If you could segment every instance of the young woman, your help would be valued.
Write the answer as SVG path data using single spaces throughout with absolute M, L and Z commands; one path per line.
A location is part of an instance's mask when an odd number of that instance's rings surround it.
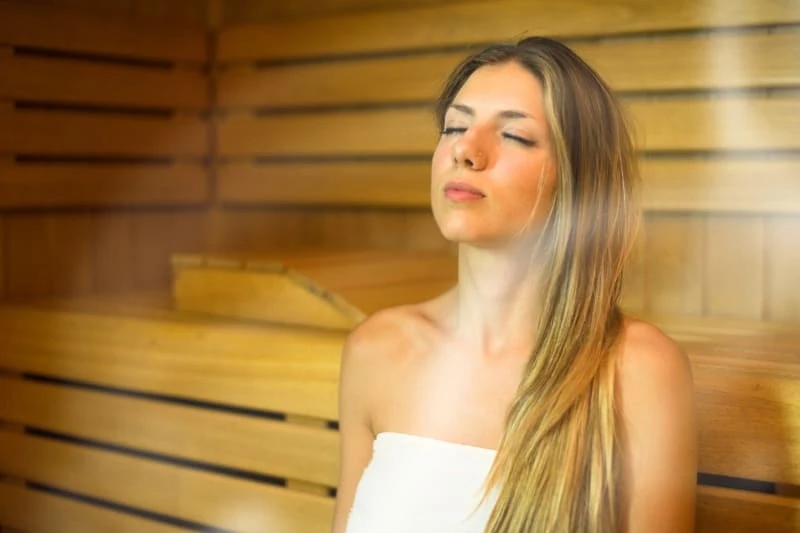
M 696 443 L 692 378 L 687 358 L 672 341 L 652 325 L 623 316 L 617 308 L 624 264 L 633 244 L 638 217 L 633 201 L 637 176 L 636 156 L 621 106 L 601 78 L 566 46 L 547 38 L 528 38 L 514 45 L 496 45 L 466 59 L 451 75 L 436 106 L 441 135 L 432 160 L 431 199 L 434 216 L 444 237 L 458 243 L 458 283 L 454 289 L 431 301 L 382 311 L 367 319 L 349 335 L 344 347 L 340 394 L 341 474 L 333 527 L 334 533 L 472 533 L 573 532 L 683 533 L 693 531 L 696 476 Z

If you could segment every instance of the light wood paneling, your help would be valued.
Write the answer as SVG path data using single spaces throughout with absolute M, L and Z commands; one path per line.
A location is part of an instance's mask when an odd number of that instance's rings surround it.
M 223 0 L 221 21 L 227 25 L 261 22 L 271 22 L 277 19 L 318 17 L 368 9 L 384 9 L 388 6 L 386 0 L 296 0 L 289 2 L 265 2 L 261 0 Z M 428 6 L 436 4 L 457 3 L 464 0 L 392 0 L 390 6 L 395 9 L 419 6 Z
M 0 107 L 0 152 L 21 154 L 52 155 L 157 157 L 204 157 L 208 152 L 208 125 L 200 118 L 162 118 L 154 117 L 101 115 L 62 111 L 26 110 L 3 111 Z
M 137 164 L 5 164 L 0 161 L 0 208 L 35 207 L 39 208 L 84 207 L 160 206 L 200 205 L 207 201 L 209 193 L 207 168 L 199 164 L 153 165 Z
M 29 296 L 40 296 L 52 293 L 52 286 L 50 257 L 51 241 L 48 217 L 31 214 L 15 214 L 6 216 L 6 257 L 7 295 L 12 297 Z
M 96 233 L 95 218 L 91 213 L 66 213 L 46 215 L 49 220 L 49 238 L 50 248 L 48 252 L 48 263 L 50 267 L 50 273 L 51 287 L 54 293 L 69 295 L 84 294 L 92 291 L 95 269 L 92 244 Z
M 158 68 L 35 57 L 0 57 L 0 97 L 13 100 L 127 106 L 138 108 L 161 108 L 194 109 L 206 108 L 209 103 L 207 77 L 199 70 Z
M 705 285 L 705 307 L 707 313 L 716 316 L 735 316 L 747 318 L 761 318 L 764 293 L 764 231 L 763 218 L 711 215 L 707 219 Z
M 0 300 L 6 297 L 7 291 L 7 268 L 6 264 L 7 254 L 6 250 L 7 246 L 7 223 L 4 215 L 0 213 Z
M 800 523 L 800 510 L 795 499 L 767 494 L 763 494 L 713 487 L 699 487 L 697 503 L 697 520 L 696 525 L 698 533 L 715 533 L 722 530 L 728 533 L 747 533 L 760 532 L 791 533 L 795 531 Z
M 258 204 L 355 205 L 374 206 L 425 206 L 430 204 L 429 182 L 430 162 L 400 161 L 388 162 L 342 163 L 276 163 L 260 165 L 241 163 L 221 165 L 218 172 L 217 194 L 220 203 L 241 205 Z
M 133 246 L 133 218 L 129 212 L 107 212 L 96 214 L 94 218 L 95 234 L 92 242 L 94 270 L 93 275 L 93 290 L 97 292 L 124 292 L 134 286 L 135 280 L 135 258 L 136 252 Z
M 800 322 L 800 217 L 767 217 L 765 221 L 764 237 L 766 242 L 766 249 L 765 318 L 796 323 Z
M 707 246 L 704 215 L 677 215 L 661 214 L 647 216 L 645 234 L 645 267 L 646 276 L 645 287 L 646 293 L 645 308 L 649 311 L 655 311 L 666 314 L 699 314 L 703 313 L 704 269 L 704 251 Z
M 338 433 L 334 431 L 293 425 L 277 421 L 131 397 L 127 397 L 0 377 L 0 419 L 73 436 L 179 458 L 219 465 L 244 471 L 291 478 L 334 486 L 338 477 Z
M 151 533 L 187 533 L 186 529 L 124 514 L 108 509 L 7 483 L 0 481 L 0 523 L 16 528 L 21 532 L 52 533 L 82 533 L 107 531 L 117 533 L 140 533 L 144 531 Z
M 171 280 L 170 258 L 173 253 L 204 250 L 207 242 L 206 215 L 202 210 L 187 210 L 183 211 L 136 212 L 132 214 L 133 228 L 132 246 L 135 251 L 134 261 L 135 289 L 150 290 L 168 287 Z
M 15 2 L 2 2 L 0 6 L 0 43 L 36 48 L 102 55 L 132 57 L 145 59 L 182 61 L 200 64 L 206 61 L 208 52 L 206 30 L 200 25 L 186 26 L 173 23 L 158 24 L 154 21 L 135 21 L 128 17 L 113 17 L 62 7 L 37 5 Z
M 218 57 L 222 62 L 256 59 L 281 59 L 450 46 L 509 39 L 518 36 L 544 33 L 555 37 L 594 35 L 651 31 L 784 23 L 800 20 L 800 10 L 794 0 L 773 0 L 769 2 L 740 2 L 733 8 L 720 5 L 718 10 L 690 0 L 653 3 L 627 1 L 611 5 L 585 0 L 571 0 L 553 3 L 506 1 L 490 2 L 474 2 L 410 9 L 367 12 L 297 21 L 277 21 L 268 24 L 246 25 L 223 28 L 219 35 Z
M 613 41 L 594 43 L 576 43 L 571 47 L 601 74 L 616 91 L 663 91 L 719 88 L 793 87 L 800 84 L 800 57 L 793 52 L 800 47 L 800 32 L 785 33 L 694 36 L 666 39 Z M 464 57 L 464 53 L 433 53 L 421 55 L 304 64 L 300 63 L 260 69 L 236 68 L 220 71 L 218 78 L 218 104 L 224 108 L 251 107 L 277 108 L 281 107 L 330 106 L 358 103 L 433 102 L 448 73 Z
M 643 160 L 641 166 L 644 183 L 643 200 L 644 208 L 651 211 L 680 211 L 758 213 L 800 213 L 800 157 L 788 156 L 783 158 L 772 158 L 766 159 L 737 157 L 717 158 L 705 160 L 681 159 Z
M 433 113 L 426 109 L 404 109 L 352 112 L 304 113 L 289 115 L 272 115 L 263 117 L 233 116 L 221 122 L 218 129 L 219 155 L 223 157 L 246 156 L 329 155 L 355 156 L 376 155 L 429 155 L 435 146 L 437 134 Z M 726 97 L 715 100 L 685 99 L 629 102 L 628 106 L 636 122 L 642 148 L 649 151 L 764 150 L 800 149 L 800 137 L 796 133 L 796 116 L 800 115 L 800 98 L 786 97 L 762 98 Z
M 277 531 L 288 533 L 305 533 L 324 530 L 331 522 L 334 499 L 316 497 L 257 482 L 232 478 L 226 476 L 72 444 L 0 431 L 0 471 L 31 481 L 141 509 L 230 531 L 244 532 Z M 124 479 L 136 479 L 137 483 L 119 483 Z

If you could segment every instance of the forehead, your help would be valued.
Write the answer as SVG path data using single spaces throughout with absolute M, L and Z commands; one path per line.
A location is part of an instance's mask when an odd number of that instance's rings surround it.
M 509 109 L 521 111 L 537 117 L 543 117 L 543 91 L 539 80 L 529 71 L 517 62 L 512 61 L 500 64 L 484 66 L 475 71 L 466 81 L 454 98 L 453 104 L 465 104 L 479 111 L 484 110 L 489 111 L 497 109 Z

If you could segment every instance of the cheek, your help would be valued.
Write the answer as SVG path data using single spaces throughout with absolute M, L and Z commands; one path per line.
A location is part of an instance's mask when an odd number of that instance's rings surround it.
M 534 219 L 539 220 L 547 216 L 553 202 L 556 185 L 556 174 L 554 166 L 550 160 L 544 160 L 533 164 L 529 162 L 519 163 L 508 169 L 506 175 L 515 177 L 506 189 L 507 195 L 506 200 L 515 218 L 527 219 L 534 215 Z

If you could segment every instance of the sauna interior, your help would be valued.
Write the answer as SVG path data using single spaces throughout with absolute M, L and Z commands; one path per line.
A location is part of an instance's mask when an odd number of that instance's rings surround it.
M 446 74 L 466 52 L 482 44 L 539 34 L 566 41 L 608 80 L 635 119 L 643 180 L 644 225 L 624 283 L 623 309 L 655 323 L 680 343 L 691 359 L 697 395 L 700 445 L 696 522 L 699 533 L 800 533 L 800 3 L 796 0 L 563 0 L 559 2 L 488 0 L 0 0 L 0 533 L 170 533 L 204 531 L 263 533 L 328 533 L 338 477 L 337 395 L 341 346 L 349 330 L 378 309 L 431 297 L 451 286 L 456 277 L 455 248 L 441 237 L 429 211 L 429 160 L 437 137 L 431 106 Z

